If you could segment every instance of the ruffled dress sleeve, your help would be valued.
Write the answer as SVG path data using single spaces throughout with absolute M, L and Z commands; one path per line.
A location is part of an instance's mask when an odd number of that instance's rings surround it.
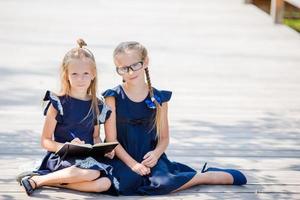
M 154 97 L 150 98 L 147 98 L 145 101 L 146 104 L 148 108 L 152 109 L 156 109 L 156 106 L 154 102 L 156 102 L 153 100 L 155 100 L 161 105 L 163 104 L 161 103 L 167 102 L 169 101 L 172 95 L 172 92 L 170 91 L 162 90 L 158 90 L 154 88 L 153 87 Z
M 62 123 L 63 119 L 63 117 L 64 113 L 62 104 L 59 97 L 54 93 L 50 91 L 46 91 L 46 93 L 44 97 L 43 101 L 48 102 L 48 103 L 44 110 L 45 117 L 51 104 L 57 111 L 56 121 Z
M 109 89 L 105 91 L 102 93 L 102 95 L 105 99 L 105 97 L 111 97 L 109 96 L 116 97 L 117 97 L 118 94 L 117 91 L 116 91 L 112 89 Z
M 172 93 L 171 91 L 164 90 L 158 91 L 160 90 L 154 90 L 154 94 L 158 96 L 158 98 L 159 96 L 161 101 L 160 102 L 161 104 L 165 102 L 167 102 L 171 99 Z
M 99 115 L 97 116 L 97 120 L 99 123 L 100 124 L 104 124 L 106 120 L 110 117 L 111 112 L 112 112 L 110 107 L 106 104 L 104 98 L 100 98 L 99 101 L 99 106 L 98 104 L 99 111 Z

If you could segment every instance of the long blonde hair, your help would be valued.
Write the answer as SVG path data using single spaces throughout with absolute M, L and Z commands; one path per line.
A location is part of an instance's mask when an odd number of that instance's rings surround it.
M 148 56 L 148 54 L 147 50 L 143 45 L 138 42 L 133 41 L 129 41 L 127 42 L 123 42 L 118 45 L 115 49 L 113 53 L 113 57 L 115 61 L 116 60 L 118 55 L 124 53 L 126 54 L 127 53 L 134 51 L 139 54 L 141 61 L 143 61 L 144 62 Z M 149 71 L 149 69 L 148 66 L 145 70 L 146 80 L 149 91 L 150 97 L 152 101 L 153 99 L 156 106 L 156 110 L 155 119 L 153 126 L 156 127 L 156 135 L 158 139 L 160 139 L 161 125 L 161 106 L 154 97 L 154 93 L 151 81 Z
M 61 92 L 60 90 L 61 95 L 65 95 L 69 96 L 71 91 L 71 86 L 68 77 L 68 68 L 71 61 L 75 59 L 87 59 L 90 61 L 94 78 L 91 82 L 91 83 L 87 91 L 87 95 L 90 95 L 92 98 L 92 102 L 91 107 L 87 115 L 83 120 L 87 117 L 89 116 L 90 112 L 92 112 L 94 116 L 94 117 L 99 115 L 99 110 L 98 106 L 99 102 L 97 98 L 97 72 L 95 59 L 93 54 L 90 50 L 83 46 L 87 46 L 87 45 L 83 39 L 78 39 L 76 43 L 80 46 L 75 48 L 74 48 L 67 52 L 64 57 L 60 68 L 61 86 Z M 97 122 L 98 124 L 98 119 Z

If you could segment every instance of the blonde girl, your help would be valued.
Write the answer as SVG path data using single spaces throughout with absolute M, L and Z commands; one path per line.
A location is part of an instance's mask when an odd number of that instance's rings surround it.
M 41 139 L 42 146 L 48 151 L 41 165 L 38 170 L 22 178 L 20 183 L 28 195 L 32 194 L 34 190 L 42 186 L 57 186 L 85 192 L 102 192 L 116 189 L 116 182 L 112 175 L 112 166 L 102 163 L 100 158 L 96 160 L 91 157 L 60 157 L 54 153 L 61 148 L 64 143 L 69 142 L 78 144 L 82 144 L 86 143 L 93 144 L 101 142 L 99 134 L 99 125 L 104 123 L 111 112 L 102 99 L 98 99 L 96 95 L 97 89 L 97 73 L 96 64 L 94 56 L 90 50 L 84 47 L 86 44 L 81 38 L 77 42 L 79 46 L 68 51 L 64 57 L 61 66 L 61 90 L 59 95 L 47 90 L 44 100 L 48 102 L 44 112 L 46 116 Z M 113 158 L 113 153 L 106 156 Z

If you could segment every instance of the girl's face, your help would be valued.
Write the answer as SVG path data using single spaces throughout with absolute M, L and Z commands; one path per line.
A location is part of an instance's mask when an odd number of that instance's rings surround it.
M 96 77 L 95 76 L 92 69 L 92 64 L 90 60 L 88 59 L 75 59 L 71 61 L 68 66 L 68 78 L 71 86 L 71 90 L 86 92 L 90 85 L 92 80 Z
M 139 53 L 134 50 L 125 53 L 121 53 L 116 56 L 115 61 L 114 60 L 118 72 L 127 83 L 140 83 L 144 82 L 145 79 L 144 74 L 144 69 L 149 66 L 148 65 L 148 58 L 146 58 L 143 62 L 141 59 Z

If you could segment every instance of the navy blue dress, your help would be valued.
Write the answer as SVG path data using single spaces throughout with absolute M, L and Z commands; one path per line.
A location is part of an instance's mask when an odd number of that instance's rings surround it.
M 49 101 L 44 111 L 44 115 L 46 115 L 49 107 L 51 104 L 57 111 L 56 121 L 57 121 L 54 133 L 54 140 L 57 142 L 63 143 L 72 141 L 74 138 L 72 134 L 87 143 L 92 144 L 94 143 L 93 139 L 94 127 L 97 123 L 97 119 L 102 125 L 109 116 L 111 112 L 110 108 L 103 101 L 99 99 L 99 104 L 98 106 L 100 113 L 96 118 L 91 111 L 90 113 L 91 104 L 91 100 L 84 101 L 64 95 L 65 96 L 56 96 L 53 92 L 47 91 L 43 101 Z M 57 155 L 53 152 L 47 152 L 40 166 L 36 172 L 43 175 L 72 166 L 74 166 L 85 169 L 92 169 L 101 171 L 101 176 L 107 176 L 112 182 L 112 186 L 109 190 L 116 194 L 118 186 L 118 182 L 112 175 L 113 168 L 108 164 L 104 163 L 106 159 L 100 157 L 96 160 L 91 157 L 71 157 L 63 158 Z
M 120 85 L 112 89 L 106 90 L 103 94 L 104 98 L 111 96 L 115 98 L 116 106 L 116 116 L 117 138 L 118 141 L 127 152 L 131 156 L 138 162 L 142 162 L 143 158 L 146 153 L 155 149 L 157 143 L 156 136 L 156 131 L 153 125 L 155 114 L 155 109 L 152 109 L 146 102 L 150 100 L 149 94 L 143 102 L 133 102 L 127 97 L 121 85 Z M 110 164 L 114 167 L 113 175 L 119 180 L 119 193 L 122 195 L 158 195 L 167 194 L 177 189 L 192 179 L 196 174 L 195 170 L 183 164 L 175 162 L 171 162 L 164 153 L 159 159 L 156 165 L 151 169 L 151 173 L 145 176 L 141 176 L 130 169 L 126 164 L 116 157 L 112 160 L 110 160 Z M 161 91 L 154 89 L 154 95 L 158 97 L 162 102 L 160 103 L 169 101 L 172 93 L 169 91 Z

